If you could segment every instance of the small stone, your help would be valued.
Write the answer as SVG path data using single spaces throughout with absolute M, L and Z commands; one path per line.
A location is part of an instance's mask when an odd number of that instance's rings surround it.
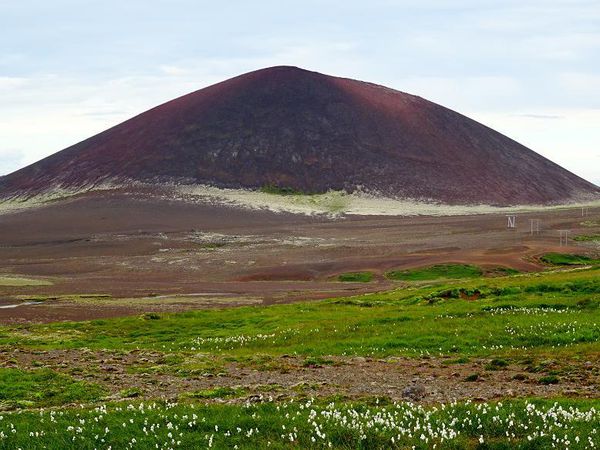
M 408 398 L 416 401 L 421 399 L 425 396 L 426 392 L 425 388 L 419 384 L 415 384 L 408 386 L 402 391 L 402 395 L 404 398 Z
M 258 403 L 262 401 L 263 399 L 262 395 L 258 394 L 252 394 L 254 395 L 250 395 L 247 399 L 248 402 L 253 403 Z
M 563 393 L 566 396 L 578 396 L 579 394 L 578 390 L 570 389 L 568 390 L 564 390 Z

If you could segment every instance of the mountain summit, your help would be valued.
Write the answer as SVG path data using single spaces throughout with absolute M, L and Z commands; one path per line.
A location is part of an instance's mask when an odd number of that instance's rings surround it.
M 279 66 L 247 73 L 165 103 L 103 132 L 0 179 L 0 197 L 41 193 L 56 187 L 90 187 L 103 182 L 198 183 L 220 187 L 251 188 L 274 186 L 308 192 L 323 192 L 329 190 L 361 190 L 391 197 L 422 199 L 451 204 L 483 203 L 501 205 L 561 203 L 599 196 L 600 189 L 505 136 L 456 112 L 416 96 L 366 82 L 330 76 L 293 67 Z

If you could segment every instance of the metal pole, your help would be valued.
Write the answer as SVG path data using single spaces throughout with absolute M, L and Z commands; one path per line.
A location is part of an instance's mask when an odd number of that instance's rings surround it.
M 514 215 L 506 215 L 507 219 L 507 228 L 516 228 L 516 216 Z
M 560 235 L 559 242 L 559 246 L 568 246 L 568 238 L 570 230 L 559 230 Z

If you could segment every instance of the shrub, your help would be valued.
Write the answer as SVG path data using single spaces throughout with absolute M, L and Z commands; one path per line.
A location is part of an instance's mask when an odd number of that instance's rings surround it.
M 349 272 L 338 275 L 338 281 L 343 282 L 364 282 L 364 283 L 372 281 L 374 273 L 370 272 Z
M 559 379 L 557 376 L 553 375 L 549 375 L 541 377 L 539 380 L 538 380 L 540 384 L 548 385 L 553 384 L 557 384 L 559 383 Z
M 481 276 L 483 272 L 479 267 L 473 265 L 459 264 L 442 264 L 427 267 L 404 270 L 389 271 L 386 275 L 387 278 L 395 280 L 414 281 L 432 280 L 442 278 L 453 279 L 468 278 L 472 278 Z

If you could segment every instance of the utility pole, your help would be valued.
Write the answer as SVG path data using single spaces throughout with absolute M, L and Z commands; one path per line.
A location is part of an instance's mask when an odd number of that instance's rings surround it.
M 568 242 L 570 230 L 559 230 L 560 235 L 559 246 L 568 246 Z
M 529 219 L 530 221 L 530 233 L 533 237 L 534 234 L 539 235 L 540 229 L 540 219 Z
M 514 215 L 506 215 L 507 219 L 507 228 L 511 229 L 515 229 L 516 227 L 516 216 Z

